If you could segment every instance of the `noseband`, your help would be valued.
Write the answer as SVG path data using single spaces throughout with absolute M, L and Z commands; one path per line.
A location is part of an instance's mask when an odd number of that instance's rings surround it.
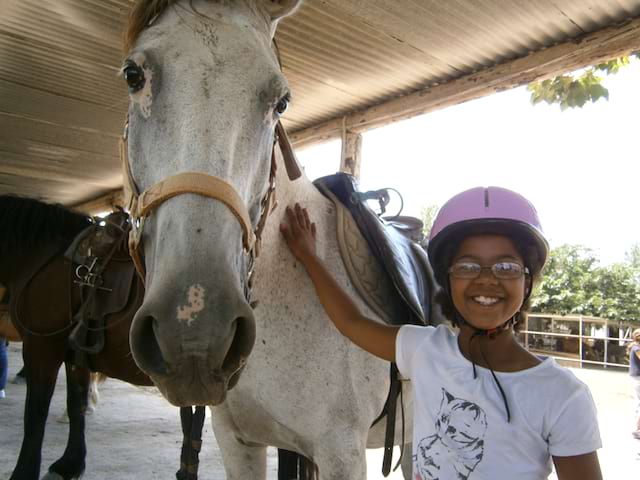
M 240 196 L 232 185 L 222 178 L 199 172 L 184 172 L 163 179 L 140 194 L 133 179 L 128 154 L 128 120 L 120 144 L 120 153 L 123 169 L 125 192 L 125 205 L 130 214 L 132 226 L 128 241 L 129 251 L 137 271 L 144 284 L 145 278 L 145 269 L 140 246 L 146 218 L 165 201 L 182 194 L 195 194 L 217 200 L 226 205 L 240 224 L 242 231 L 243 252 L 248 256 L 247 289 L 250 284 L 253 271 L 253 261 L 259 256 L 261 238 L 268 216 L 276 206 L 275 195 L 276 164 L 275 151 L 277 142 L 282 153 L 286 169 L 290 180 L 295 180 L 302 175 L 286 133 L 280 122 L 277 123 L 272 150 L 268 189 L 260 203 L 261 212 L 257 225 L 253 227 L 248 210 Z

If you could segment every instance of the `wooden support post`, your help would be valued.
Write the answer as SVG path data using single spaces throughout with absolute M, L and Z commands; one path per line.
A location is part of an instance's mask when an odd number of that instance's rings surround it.
M 358 178 L 360 177 L 362 139 L 362 135 L 358 133 L 349 132 L 346 128 L 343 128 L 342 133 L 342 147 L 341 154 L 340 171 L 343 172 L 348 173 Z
M 604 354 L 603 362 L 605 363 L 604 368 L 607 369 L 608 357 L 608 345 L 610 336 L 608 323 L 608 319 L 605 319 L 605 323 L 604 330 L 605 330 L 604 347 L 603 356 Z
M 583 368 L 583 354 L 584 356 L 583 347 L 583 336 L 584 338 L 583 329 L 583 317 L 584 316 L 580 315 L 579 320 L 579 339 L 578 337 L 579 344 L 579 348 L 580 368 Z

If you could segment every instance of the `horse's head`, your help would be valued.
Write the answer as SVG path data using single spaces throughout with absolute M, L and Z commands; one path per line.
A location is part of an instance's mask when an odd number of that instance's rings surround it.
M 131 350 L 140 368 L 152 378 L 167 399 L 175 405 L 218 404 L 224 400 L 228 389 L 234 387 L 255 340 L 255 322 L 247 294 L 255 229 L 261 217 L 269 185 L 274 129 L 291 96 L 271 43 L 278 20 L 294 11 L 301 0 L 183 0 L 140 0 L 130 19 L 127 54 L 122 71 L 130 92 L 128 131 L 128 184 L 141 195 L 132 205 L 132 214 L 144 228 L 134 229 L 133 246 L 143 253 L 146 282 L 146 297 L 134 320 L 131 333 Z

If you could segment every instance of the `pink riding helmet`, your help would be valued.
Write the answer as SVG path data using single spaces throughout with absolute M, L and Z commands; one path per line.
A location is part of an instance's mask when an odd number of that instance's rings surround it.
M 445 203 L 438 213 L 431 230 L 428 247 L 428 254 L 432 264 L 437 260 L 440 251 L 452 234 L 469 229 L 473 231 L 481 230 L 489 232 L 496 231 L 501 233 L 518 232 L 525 235 L 532 240 L 536 247 L 541 263 L 545 263 L 548 253 L 548 243 L 545 237 L 535 208 L 528 200 L 518 193 L 499 187 L 476 187 L 458 194 Z

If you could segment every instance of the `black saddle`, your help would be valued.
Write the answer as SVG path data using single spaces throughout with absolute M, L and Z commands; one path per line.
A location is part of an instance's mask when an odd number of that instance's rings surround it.
M 87 357 L 101 352 L 105 344 L 106 316 L 123 310 L 127 305 L 135 277 L 135 268 L 128 254 L 126 243 L 130 226 L 128 222 L 128 214 L 120 210 L 101 220 L 97 221 L 78 234 L 65 253 L 65 258 L 72 263 L 74 271 L 74 285 L 81 290 L 81 305 L 74 317 L 74 327 L 69 336 L 69 344 L 76 353 L 76 361 L 83 366 L 90 367 Z
M 405 324 L 425 325 L 430 323 L 432 303 L 431 299 L 434 288 L 433 274 L 426 254 L 422 246 L 422 221 L 412 217 L 398 217 L 384 218 L 375 213 L 366 201 L 372 196 L 359 191 L 357 179 L 347 173 L 338 173 L 333 175 L 322 177 L 314 181 L 314 185 L 323 193 L 330 192 L 349 210 L 362 235 L 366 240 L 371 252 L 393 284 L 399 303 L 403 306 L 397 318 L 391 319 L 391 323 L 398 325 Z

